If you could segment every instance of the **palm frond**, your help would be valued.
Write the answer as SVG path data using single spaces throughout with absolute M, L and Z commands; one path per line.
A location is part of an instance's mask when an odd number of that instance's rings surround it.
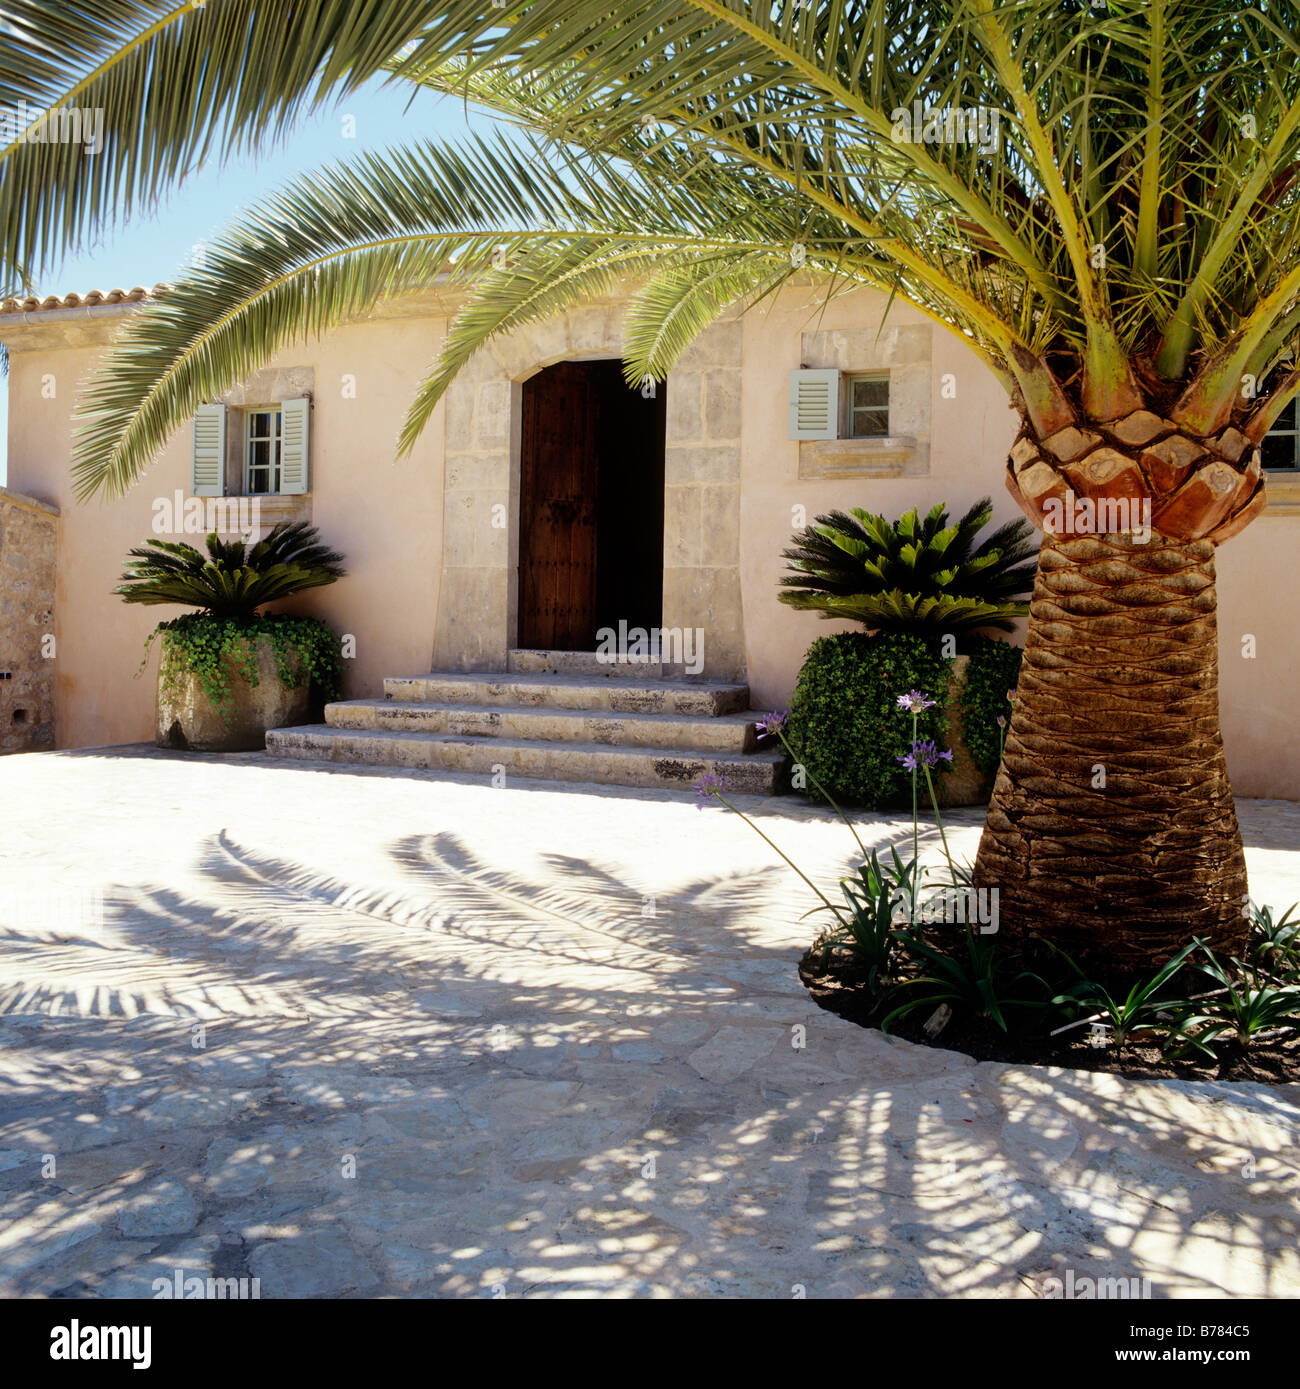
M 0 136 L 0 275 L 25 266 L 29 277 L 56 255 L 80 247 L 100 228 L 149 205 L 207 159 L 242 148 L 262 147 L 284 135 L 299 114 L 355 89 L 427 29 L 427 0 L 296 0 L 289 5 L 258 0 L 56 0 L 7 0 L 0 26 L 0 108 L 30 116 Z

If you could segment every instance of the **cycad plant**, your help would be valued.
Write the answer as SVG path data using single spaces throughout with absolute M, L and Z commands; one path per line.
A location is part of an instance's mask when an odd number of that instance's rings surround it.
M 114 591 L 128 603 L 181 605 L 196 608 L 215 619 L 250 621 L 262 605 L 308 589 L 331 584 L 344 575 L 342 556 L 319 543 L 317 529 L 304 522 L 282 522 L 273 527 L 266 537 L 252 544 L 242 539 L 223 541 L 215 531 L 206 537 L 207 556 L 188 544 L 150 539 L 144 547 L 131 549 L 120 586 Z
M 0 154 L 0 276 L 38 268 L 44 254 L 238 139 L 268 139 L 298 114 L 376 72 L 491 107 L 534 134 L 451 149 L 422 144 L 311 175 L 249 213 L 165 299 L 136 315 L 90 395 L 75 465 L 83 494 L 128 488 L 192 412 L 292 341 L 365 311 L 383 297 L 443 274 L 469 294 L 413 402 L 400 441 L 409 450 L 451 378 L 484 340 L 621 284 L 640 284 L 625 323 L 628 378 L 663 377 L 692 337 L 727 308 L 754 304 L 791 283 L 874 287 L 952 332 L 1003 382 L 1021 419 L 1005 482 L 1032 522 L 1045 529 L 1018 697 L 977 867 L 980 884 L 999 887 L 1005 937 L 1040 933 L 1122 969 L 1169 957 L 1193 933 L 1229 956 L 1244 946 L 1245 865 L 1218 731 L 1214 551 L 1264 509 L 1259 443 L 1300 387 L 1294 362 L 1300 319 L 1300 7 L 1291 0 L 1255 7 L 1205 0 L 836 0 L 636 0 L 613 7 L 584 0 L 304 0 L 230 0 L 198 6 L 163 0 L 12 0 L 0 38 L 0 98 L 102 107 L 105 137 L 93 160 L 68 144 L 13 142 Z
M 917 507 L 893 522 L 859 508 L 818 516 L 815 523 L 795 536 L 795 546 L 782 552 L 792 572 L 781 579 L 781 602 L 797 609 L 818 612 L 822 617 L 853 620 L 874 631 L 919 631 L 927 634 L 962 633 L 986 626 L 1008 631 L 1028 612 L 1027 597 L 1034 575 L 1033 529 L 1023 518 L 1007 523 L 977 544 L 978 533 L 992 519 L 992 501 L 986 497 L 976 502 L 956 523 L 949 525 L 947 509 L 938 503 L 922 518 Z

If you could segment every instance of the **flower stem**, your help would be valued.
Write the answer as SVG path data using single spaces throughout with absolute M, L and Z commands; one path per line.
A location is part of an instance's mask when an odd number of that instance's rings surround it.
M 840 911 L 811 880 L 759 827 L 751 818 L 719 793 L 715 793 L 716 799 L 743 819 L 792 869 L 814 892 L 842 925 L 846 924 Z
M 915 753 L 916 749 L 919 716 L 914 710 L 912 716 L 912 735 L 913 765 L 911 775 L 912 785 L 913 833 L 913 875 L 909 923 L 910 927 L 915 929 L 916 906 L 920 888 L 919 847 L 919 828 L 918 785 Z
M 937 797 L 928 764 L 924 769 L 927 783 L 943 847 L 944 855 L 949 867 L 950 881 L 956 882 L 955 875 L 938 804 Z
M 868 856 L 867 851 L 856 829 L 843 811 L 812 772 L 805 762 L 800 762 L 809 778 L 818 791 L 832 807 L 850 830 L 856 841 L 865 861 Z M 788 742 L 782 730 L 777 730 L 777 734 L 786 753 L 797 763 L 800 759 Z

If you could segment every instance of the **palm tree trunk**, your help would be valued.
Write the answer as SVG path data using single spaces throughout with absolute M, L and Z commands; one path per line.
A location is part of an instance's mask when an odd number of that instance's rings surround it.
M 1219 728 L 1214 542 L 1207 539 L 1175 540 L 1152 534 L 1146 544 L 1127 534 L 1047 536 L 1041 549 L 1017 698 L 976 864 L 976 884 L 998 890 L 1000 939 L 1021 947 L 1034 939 L 1051 940 L 1097 974 L 1119 976 L 1150 970 L 1198 935 L 1225 953 L 1239 953 L 1247 930 L 1245 863 Z

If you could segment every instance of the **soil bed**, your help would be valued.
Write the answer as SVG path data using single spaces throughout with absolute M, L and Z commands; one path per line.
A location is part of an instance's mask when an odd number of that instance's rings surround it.
M 1136 1039 L 1120 1049 L 1090 1045 L 1086 1026 L 1057 1036 L 1010 1037 L 987 1025 L 955 1014 L 935 1039 L 923 1032 L 928 1009 L 894 1023 L 889 1034 L 917 1044 L 965 1053 L 977 1060 L 1064 1067 L 1144 1078 L 1249 1081 L 1268 1083 L 1300 1082 L 1300 1038 L 1294 1035 L 1253 1046 L 1247 1054 L 1225 1048 L 1218 1064 L 1200 1060 L 1173 1061 L 1161 1055 L 1159 1048 Z M 878 1029 L 882 1017 L 859 968 L 833 960 L 823 969 L 820 951 L 808 951 L 800 962 L 800 979 L 819 1006 L 859 1026 Z

